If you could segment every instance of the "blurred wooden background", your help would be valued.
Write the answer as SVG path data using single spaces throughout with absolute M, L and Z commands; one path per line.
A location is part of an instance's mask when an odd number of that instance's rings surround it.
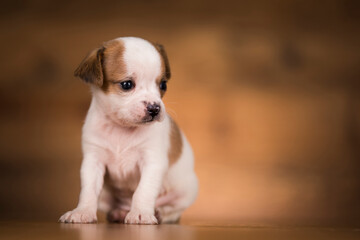
M 121 36 L 138 36 L 164 44 L 169 56 L 173 74 L 165 100 L 168 110 L 179 123 L 191 142 L 196 156 L 196 169 L 200 182 L 199 196 L 195 204 L 185 212 L 184 219 L 195 221 L 224 221 L 230 223 L 300 224 L 304 225 L 360 225 L 360 30 L 359 1 L 298 1 L 275 0 L 271 1 L 213 1 L 197 0 L 175 1 L 71 1 L 17 0 L 3 2 L 0 11 L 1 45 L 0 110 L 0 219 L 56 221 L 62 213 L 76 206 L 80 187 L 79 170 L 81 160 L 80 137 L 82 124 L 90 101 L 90 94 L 87 86 L 73 76 L 73 70 L 87 53 L 104 41 Z

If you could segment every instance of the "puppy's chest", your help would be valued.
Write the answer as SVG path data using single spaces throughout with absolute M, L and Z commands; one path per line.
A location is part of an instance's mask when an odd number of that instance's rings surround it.
M 106 162 L 107 175 L 109 182 L 117 188 L 135 190 L 136 187 L 140 179 L 140 170 L 144 161 L 146 153 L 154 146 L 154 138 L 147 128 L 141 129 L 125 130 L 110 124 L 102 124 L 96 132 L 97 140 L 100 146 L 107 151 L 105 162 Z
M 133 178 L 139 175 L 139 170 L 141 163 L 142 158 L 143 158 L 141 149 L 132 148 L 127 150 L 121 151 L 115 151 L 109 154 L 109 158 L 107 162 L 107 170 L 111 179 L 115 181 L 125 181 Z
M 140 178 L 140 169 L 144 156 L 144 148 L 142 143 L 138 138 L 134 138 L 131 136 L 118 135 L 109 137 L 105 140 L 107 141 L 108 157 L 106 165 L 108 175 L 110 182 L 118 188 L 135 189 L 137 185 Z

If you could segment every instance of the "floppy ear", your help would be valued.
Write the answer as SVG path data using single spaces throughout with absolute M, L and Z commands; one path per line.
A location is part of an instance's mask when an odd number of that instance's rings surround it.
M 94 84 L 100 87 L 103 85 L 103 69 L 102 65 L 104 54 L 105 49 L 104 47 L 100 47 L 100 48 L 95 49 L 86 56 L 75 71 L 73 76 L 79 77 L 86 82 Z
M 156 43 L 154 44 L 156 48 L 160 54 L 162 56 L 165 67 L 165 77 L 168 79 L 170 79 L 171 75 L 171 73 L 168 59 L 165 49 L 161 44 Z

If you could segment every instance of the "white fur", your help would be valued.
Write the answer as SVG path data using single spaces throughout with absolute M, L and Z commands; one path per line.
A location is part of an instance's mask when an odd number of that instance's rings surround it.
M 64 214 L 59 221 L 63 222 L 82 223 L 96 222 L 96 212 L 99 204 L 99 209 L 107 212 L 119 209 L 129 211 L 125 219 L 125 223 L 134 224 L 156 224 L 157 220 L 154 215 L 155 208 L 159 211 L 163 222 L 170 222 L 178 220 L 182 212 L 195 200 L 198 188 L 196 175 L 193 170 L 193 155 L 191 147 L 182 133 L 183 148 L 180 157 L 176 163 L 169 166 L 168 152 L 170 147 L 170 133 L 171 121 L 165 110 L 155 79 L 161 74 L 161 57 L 155 48 L 148 42 L 142 39 L 129 37 L 116 39 L 123 42 L 125 49 L 123 56 L 126 64 L 127 75 L 133 77 L 136 83 L 134 91 L 130 94 L 106 94 L 97 87 L 92 86 L 93 98 L 83 127 L 82 144 L 84 158 L 81 169 L 81 191 L 78 206 L 73 210 Z M 138 124 L 144 113 L 144 102 L 158 102 L 161 106 L 160 119 L 149 124 Z M 111 186 L 103 184 L 106 169 L 109 175 Z M 110 191 L 108 187 L 113 187 L 117 191 Z M 114 201 L 115 196 L 119 201 Z

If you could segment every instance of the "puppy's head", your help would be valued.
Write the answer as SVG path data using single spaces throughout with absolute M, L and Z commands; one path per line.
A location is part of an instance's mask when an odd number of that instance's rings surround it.
M 170 69 L 166 53 L 162 45 L 158 44 L 153 44 L 143 39 L 131 37 L 124 37 L 105 42 L 102 46 L 94 50 L 83 60 L 75 71 L 75 75 L 92 85 L 93 96 L 103 112 L 111 119 L 120 124 L 128 126 L 135 126 L 163 120 L 165 112 L 165 108 L 162 100 L 167 88 L 167 82 L 170 78 Z

